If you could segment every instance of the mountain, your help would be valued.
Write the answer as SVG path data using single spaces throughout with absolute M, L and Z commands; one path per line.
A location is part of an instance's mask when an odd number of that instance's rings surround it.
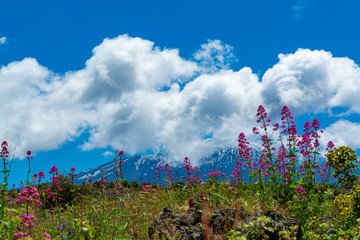
M 159 163 L 164 167 L 168 158 L 167 152 L 162 153 L 147 155 L 135 155 L 123 159 L 122 170 L 124 179 L 127 179 L 129 182 L 134 181 L 141 183 L 144 181 L 152 183 L 155 177 L 154 171 L 156 171 L 156 167 Z M 238 157 L 238 152 L 237 147 L 220 147 L 207 157 L 200 158 L 200 170 L 202 175 L 210 173 L 210 169 L 218 170 L 221 172 L 227 174 L 224 176 L 229 177 L 234 168 L 236 160 Z M 105 172 L 104 176 L 107 178 L 107 181 L 111 181 L 116 179 L 114 168 L 114 161 L 109 162 L 97 167 L 80 172 L 75 179 L 76 184 L 80 184 L 83 182 L 87 182 L 88 178 L 93 178 L 92 182 L 94 182 L 101 179 L 102 175 L 101 170 L 103 169 Z M 174 173 L 175 182 L 179 180 L 186 174 L 183 170 L 183 163 L 170 167 Z M 258 159 L 260 155 L 260 150 L 252 150 L 252 155 L 253 159 Z M 161 172 L 161 179 L 164 175 L 164 171 Z

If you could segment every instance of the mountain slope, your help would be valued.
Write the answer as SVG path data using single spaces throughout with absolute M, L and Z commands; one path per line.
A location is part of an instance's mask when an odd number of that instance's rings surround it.
M 152 183 L 154 179 L 154 171 L 156 171 L 156 166 L 159 164 L 165 165 L 168 159 L 167 152 L 160 153 L 149 155 L 135 155 L 124 159 L 124 163 L 122 164 L 123 176 L 125 180 L 126 178 L 129 182 L 134 181 L 142 182 L 144 181 Z M 211 169 L 218 170 L 226 174 L 227 178 L 230 175 L 234 168 L 236 160 L 238 157 L 238 152 L 237 147 L 219 147 L 210 155 L 201 159 L 200 160 L 200 170 L 202 175 L 209 173 Z M 97 167 L 80 172 L 75 179 L 76 183 L 80 184 L 87 181 L 89 177 L 92 178 L 93 182 L 101 179 L 102 174 L 100 170 L 104 169 L 106 173 L 104 174 L 108 181 L 115 180 L 116 178 L 114 168 L 114 160 Z M 180 164 L 171 167 L 174 174 L 175 181 L 177 181 L 185 175 L 182 164 Z M 254 159 L 258 159 L 260 155 L 260 151 L 256 150 L 252 150 L 252 155 Z M 161 178 L 163 178 L 164 173 L 162 172 Z

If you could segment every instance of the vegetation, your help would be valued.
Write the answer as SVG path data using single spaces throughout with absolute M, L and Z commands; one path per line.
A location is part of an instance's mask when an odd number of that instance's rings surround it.
M 303 134 L 299 135 L 289 109 L 285 105 L 281 114 L 281 124 L 276 123 L 271 126 L 264 107 L 259 106 L 257 114 L 260 128 L 253 128 L 253 132 L 260 136 L 263 148 L 260 159 L 252 159 L 249 143 L 242 132 L 239 136 L 239 158 L 234 164 L 234 170 L 229 177 L 216 170 L 210 171 L 205 180 L 197 167 L 192 166 L 188 158 L 184 158 L 184 181 L 174 182 L 170 165 L 158 165 L 154 174 L 157 180 L 153 184 L 147 183 L 128 182 L 123 176 L 122 159 L 124 152 L 116 150 L 114 161 L 116 181 L 108 182 L 103 174 L 102 179 L 93 183 L 91 178 L 81 185 L 74 184 L 75 168 L 71 168 L 69 173 L 60 174 L 55 166 L 49 171 L 51 181 L 41 183 L 45 176 L 43 172 L 35 173 L 29 180 L 31 152 L 27 152 L 29 167 L 26 181 L 17 189 L 8 187 L 9 170 L 7 143 L 2 142 L 0 157 L 3 161 L 2 180 L 0 187 L 0 239 L 185 239 L 190 238 L 182 229 L 169 225 L 149 231 L 155 217 L 165 208 L 170 209 L 177 214 L 188 214 L 187 210 L 198 203 L 202 206 L 201 228 L 203 239 L 267 239 L 267 233 L 275 230 L 265 224 L 271 220 L 260 214 L 270 210 L 275 210 L 290 219 L 294 219 L 294 224 L 285 231 L 279 232 L 279 239 L 296 239 L 296 233 L 302 231 L 302 239 L 360 239 L 360 186 L 355 171 L 358 167 L 357 158 L 352 149 L 348 147 L 336 148 L 331 141 L 327 146 L 327 161 L 321 162 L 319 141 L 322 131 L 317 120 L 305 124 Z M 211 215 L 216 209 L 231 208 L 255 217 L 248 223 L 244 223 L 237 215 L 234 226 L 227 228 L 225 233 L 214 232 L 211 223 Z M 274 143 L 272 137 L 278 131 L 278 141 Z

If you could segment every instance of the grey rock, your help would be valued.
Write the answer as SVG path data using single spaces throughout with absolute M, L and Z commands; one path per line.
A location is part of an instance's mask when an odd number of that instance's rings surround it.
M 149 236 L 152 240 L 157 228 L 158 229 L 170 229 L 174 228 L 177 230 L 176 233 L 177 239 L 202 240 L 203 238 L 201 222 L 202 212 L 202 205 L 196 203 L 188 209 L 188 215 L 182 214 L 173 214 L 172 210 L 165 208 L 160 212 L 160 214 L 155 217 L 154 221 L 150 224 L 149 229 Z
M 213 232 L 216 234 L 223 234 L 229 231 L 233 226 L 235 222 L 236 216 L 236 209 L 232 208 L 224 208 L 222 209 L 218 209 L 213 211 L 210 217 L 210 223 L 212 227 Z
M 279 235 L 280 231 L 289 231 L 291 226 L 298 225 L 295 220 L 291 218 L 287 218 L 277 211 L 273 210 L 270 210 L 266 212 L 261 214 L 256 214 L 252 220 L 256 222 L 255 227 L 247 227 L 243 232 L 242 231 L 242 226 L 238 227 L 236 230 L 242 232 L 243 236 L 245 234 L 247 239 L 259 240 L 265 239 L 272 240 L 279 240 L 280 236 Z M 292 236 L 299 240 L 302 239 L 302 233 L 299 225 L 298 229 L 293 232 Z M 261 215 L 269 218 L 269 221 L 264 221 L 260 220 Z

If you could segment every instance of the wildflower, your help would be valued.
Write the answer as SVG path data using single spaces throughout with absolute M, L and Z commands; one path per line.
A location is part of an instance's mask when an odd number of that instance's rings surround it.
M 312 125 L 308 122 L 307 121 L 304 125 L 304 132 L 305 132 L 311 129 L 312 127 Z
M 58 170 L 56 166 L 53 166 L 50 171 L 49 173 L 52 174 L 50 173 L 54 173 L 58 172 Z
M 299 198 L 303 198 L 306 193 L 304 189 L 300 186 L 299 185 L 296 189 L 296 194 L 298 197 Z
M 46 239 L 51 239 L 51 237 L 48 233 L 44 232 L 43 237 L 48 238 Z
M 316 119 L 314 119 L 312 123 L 312 127 L 316 130 L 319 129 L 320 125 L 319 121 Z
M 327 146 L 326 150 L 330 150 L 329 151 L 334 148 L 335 145 L 334 144 L 332 141 L 329 141 L 327 145 Z
M 15 233 L 14 236 L 15 238 L 19 238 L 23 239 L 26 238 L 30 238 L 30 235 L 28 233 L 24 232 L 18 232 L 20 233 Z

